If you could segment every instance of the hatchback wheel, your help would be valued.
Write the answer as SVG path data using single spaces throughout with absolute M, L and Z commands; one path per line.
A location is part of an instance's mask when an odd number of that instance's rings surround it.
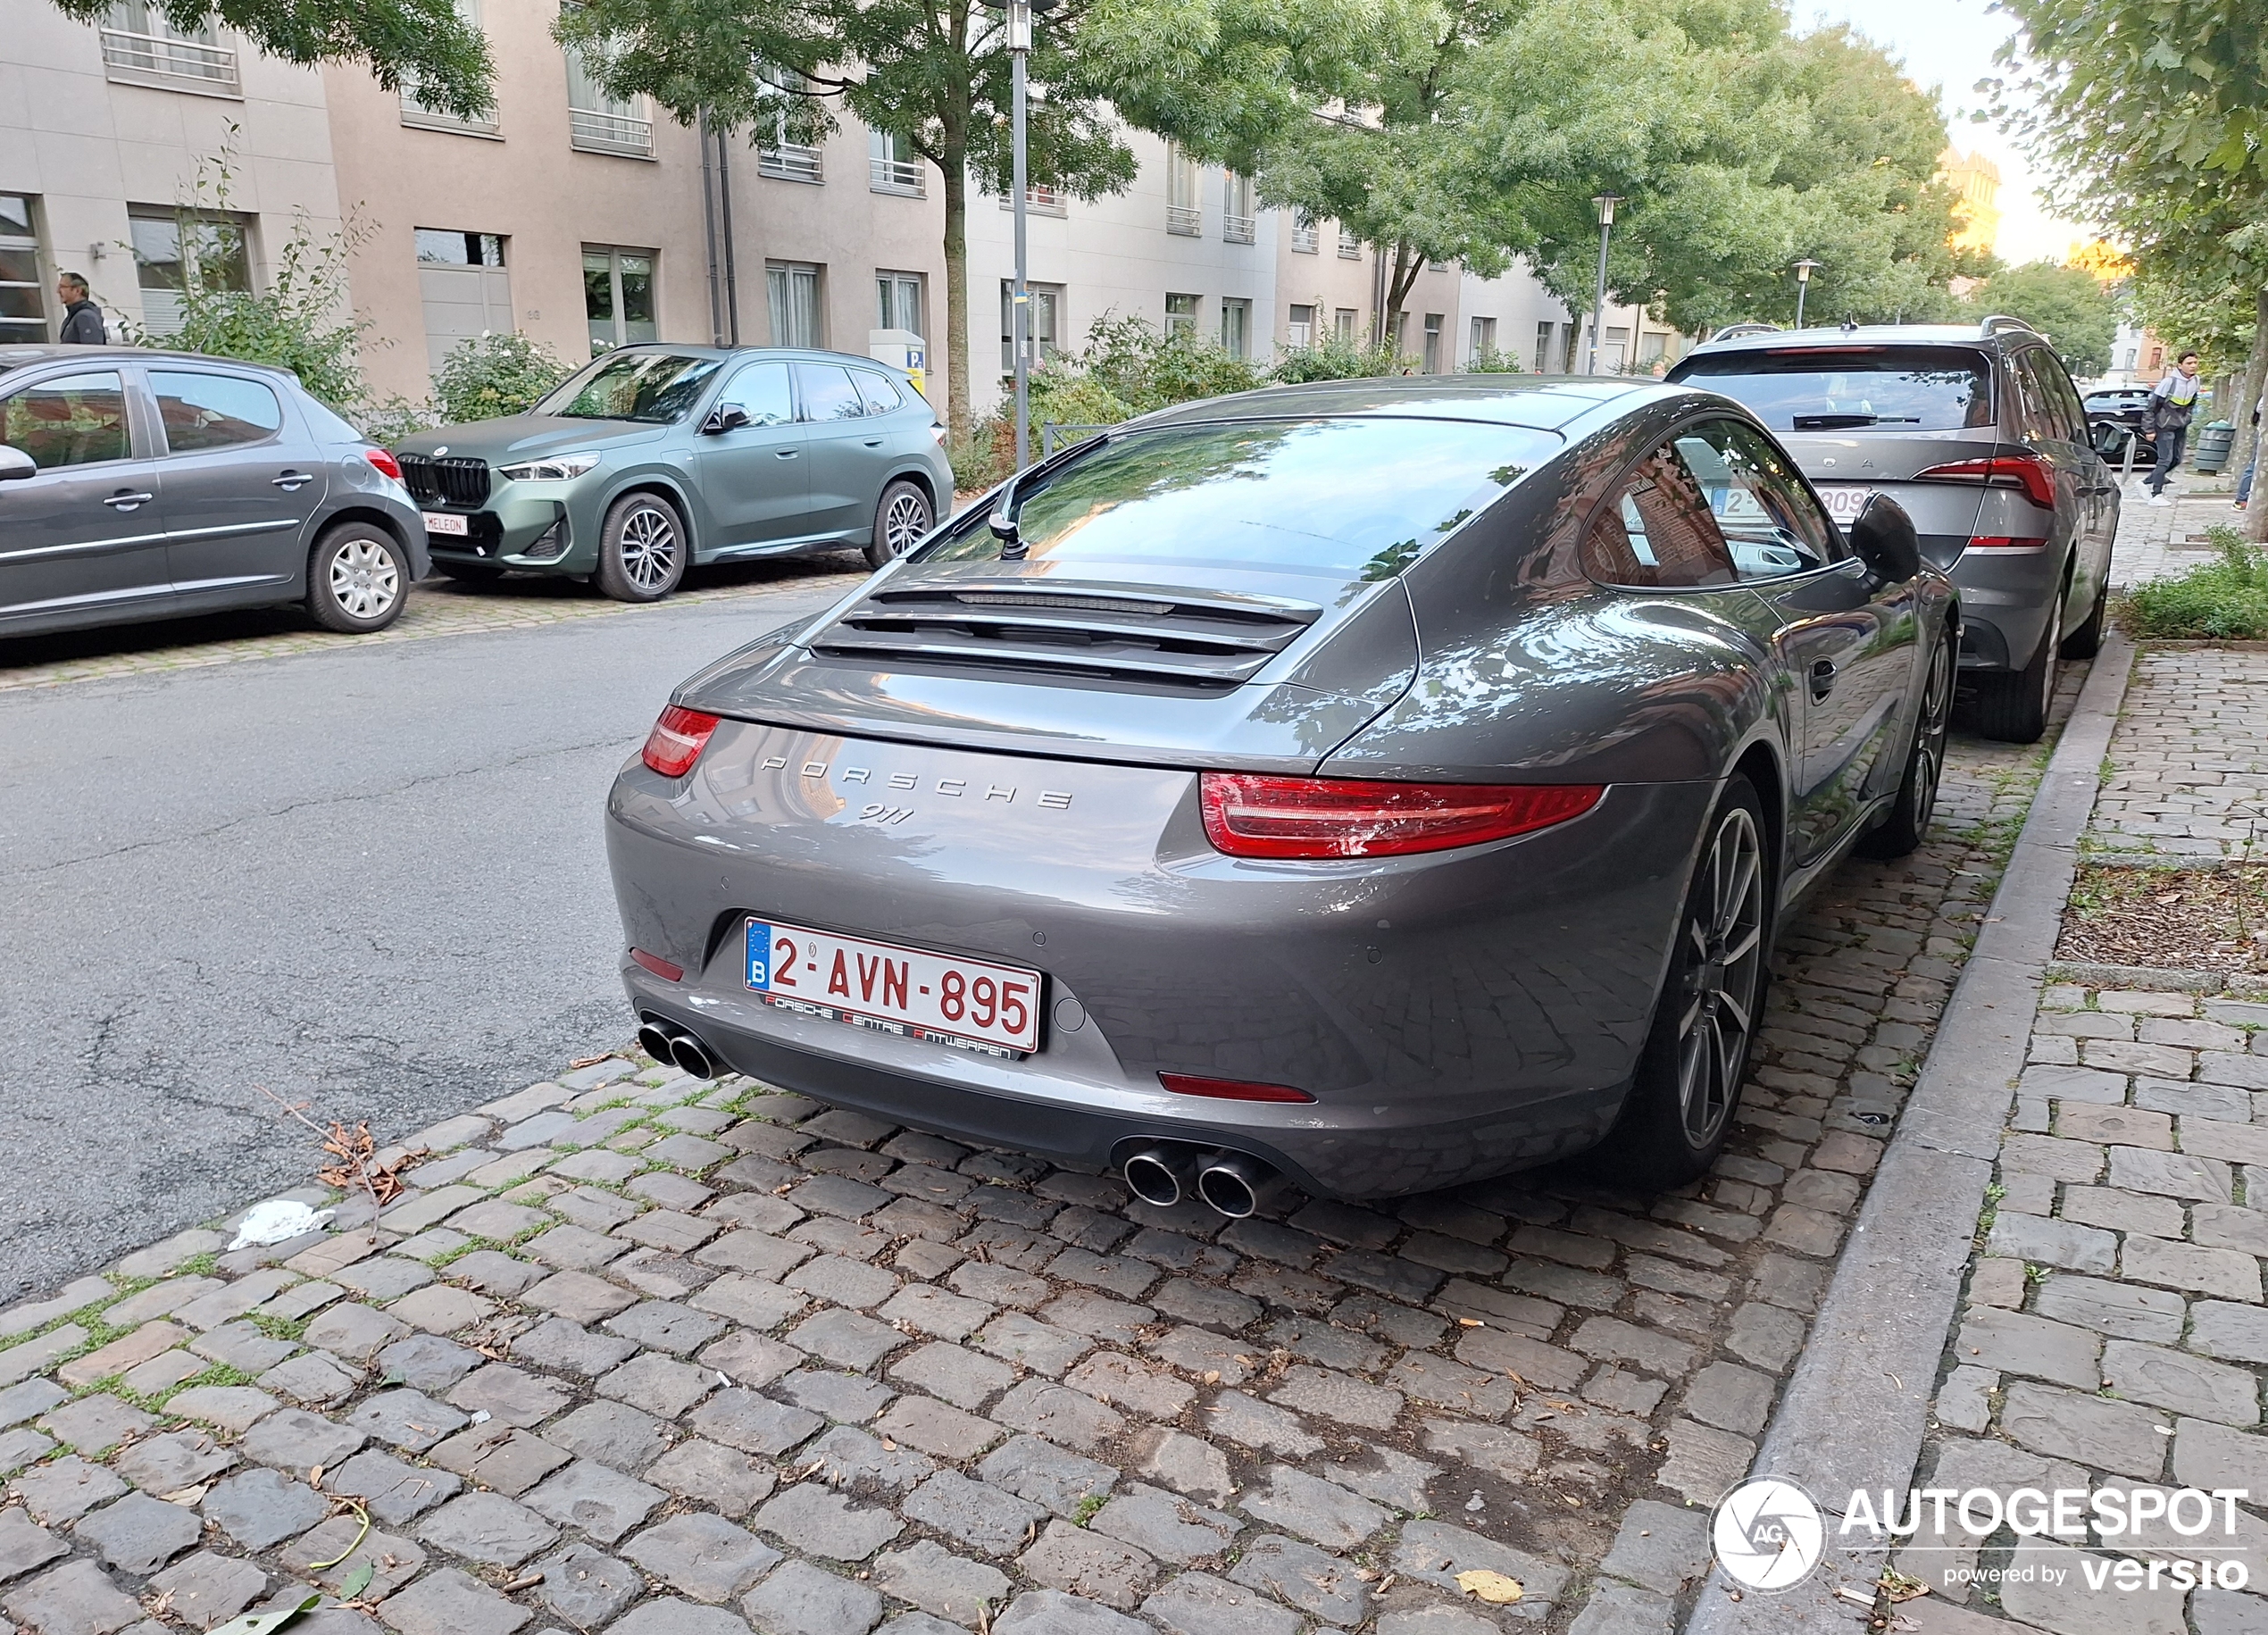
M 2047 626 L 2036 653 L 2022 671 L 1989 673 L 1977 677 L 1974 717 L 1977 730 L 1985 736 L 2001 741 L 2027 744 L 2038 741 L 2045 732 L 2057 680 L 2057 663 L 2063 639 L 2063 606 L 2067 583 L 2052 598 Z
M 906 555 L 930 530 L 934 523 L 933 509 L 926 494 L 913 482 L 901 480 L 888 484 L 878 502 L 871 541 L 864 553 L 871 565 L 878 569 Z
M 639 493 L 624 496 L 609 508 L 602 527 L 596 580 L 602 592 L 613 599 L 632 603 L 652 602 L 667 595 L 681 582 L 689 550 L 683 522 L 675 508 L 656 495 Z
M 1763 1001 L 1772 941 L 1775 888 L 1760 801 L 1745 775 L 1733 778 L 1706 828 L 1649 1036 L 1617 1126 L 1592 1157 L 1592 1166 L 1619 1183 L 1652 1190 L 1681 1185 L 1706 1172 L 1724 1143 L 1741 1089 Z
M 1877 859 L 1905 856 L 1919 847 L 1927 832 L 1940 785 L 1954 685 L 1954 639 L 1950 631 L 1931 648 L 1913 739 L 1896 801 L 1881 822 L 1859 840 L 1857 850 Z
M 367 633 L 384 629 L 398 617 L 405 602 L 408 577 L 400 546 L 388 531 L 369 522 L 345 522 L 323 534 L 311 555 L 305 605 L 311 616 L 325 628 L 345 633 Z

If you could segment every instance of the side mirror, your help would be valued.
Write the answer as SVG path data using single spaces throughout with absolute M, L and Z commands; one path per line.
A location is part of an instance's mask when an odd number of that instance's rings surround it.
M 1854 550 L 1869 569 L 1887 582 L 1904 582 L 1921 571 L 1922 559 L 1916 530 L 1908 513 L 1887 494 L 1877 493 L 1871 496 L 1847 532 Z
M 703 430 L 707 434 L 718 434 L 740 429 L 751 423 L 751 418 L 745 407 L 738 405 L 722 405 L 713 412 Z
M 38 474 L 38 467 L 30 455 L 12 446 L 0 444 L 0 482 L 26 480 Z

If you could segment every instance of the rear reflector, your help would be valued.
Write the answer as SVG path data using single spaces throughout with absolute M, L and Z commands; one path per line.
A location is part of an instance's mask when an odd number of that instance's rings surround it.
M 2048 542 L 2045 538 L 1992 536 L 1973 536 L 1967 541 L 1966 551 L 1972 553 L 2009 555 L 2039 553 L 2045 550 Z
M 1319 860 L 1430 852 L 1500 839 L 1543 829 L 1578 817 L 1599 802 L 1604 786 L 1429 784 L 1205 772 L 1200 780 L 1203 816 L 1207 836 L 1219 851 L 1238 857 Z
M 1916 473 L 1914 480 L 1951 481 L 2021 488 L 2032 504 L 2053 511 L 2055 502 L 2053 469 L 2044 458 L 2033 454 L 1953 463 L 1927 468 Z
M 403 481 L 403 473 L 397 462 L 392 453 L 381 448 L 372 447 L 365 450 L 365 455 L 370 464 L 385 476 L 396 481 Z
M 680 777 L 692 768 L 718 724 L 721 718 L 671 705 L 661 713 L 643 748 L 642 758 L 646 766 L 661 775 L 672 778 Z
M 1316 1098 L 1304 1091 L 1289 1086 L 1224 1080 L 1161 1072 L 1158 1076 L 1164 1088 L 1174 1094 L 1221 1099 L 1281 1103 L 1313 1103 Z
M 669 981 L 675 982 L 682 980 L 683 968 L 654 954 L 633 947 L 629 951 L 633 961 L 646 971 Z

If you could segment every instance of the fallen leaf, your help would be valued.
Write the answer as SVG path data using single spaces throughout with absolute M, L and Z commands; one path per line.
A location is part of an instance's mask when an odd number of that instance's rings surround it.
M 1221 1378 L 1221 1372 L 1217 1370 L 1210 1370 L 1205 1372 L 1203 1377 L 1204 1382 L 1207 1384 L 1217 1383 Z
M 375 1576 L 375 1564 L 366 1559 L 349 1572 L 341 1582 L 338 1594 L 341 1601 L 352 1601 L 359 1598 L 370 1587 Z
M 611 1053 L 603 1053 L 599 1055 L 573 1059 L 570 1064 L 571 1071 L 577 1071 L 597 1064 L 610 1059 Z
M 1461 1317 L 1456 1320 L 1462 1327 L 1475 1328 L 1486 1326 L 1482 1321 L 1467 1317 Z
M 1518 1602 L 1523 1594 L 1522 1588 L 1518 1581 L 1500 1572 L 1484 1569 L 1472 1569 L 1456 1573 L 1456 1581 L 1461 1589 L 1482 1601 L 1497 1605 L 1507 1605 Z
M 163 1494 L 159 1496 L 164 1502 L 193 1507 L 202 1500 L 208 1489 L 209 1484 L 198 1483 L 190 1487 Z
M 304 1614 L 318 1607 L 322 1598 L 320 1595 L 311 1594 L 300 1600 L 269 1612 L 246 1614 L 228 1622 L 211 1631 L 211 1635 L 265 1635 L 280 1629 Z

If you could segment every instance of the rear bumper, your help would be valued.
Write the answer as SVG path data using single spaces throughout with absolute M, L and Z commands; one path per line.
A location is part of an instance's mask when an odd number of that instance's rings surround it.
M 1964 553 L 1951 570 L 1960 596 L 1964 630 L 1959 661 L 1964 671 L 2015 671 L 2030 663 L 2046 632 L 2053 600 L 2062 588 L 2066 552 L 2053 546 L 2023 555 L 1987 555 L 1973 552 Z

